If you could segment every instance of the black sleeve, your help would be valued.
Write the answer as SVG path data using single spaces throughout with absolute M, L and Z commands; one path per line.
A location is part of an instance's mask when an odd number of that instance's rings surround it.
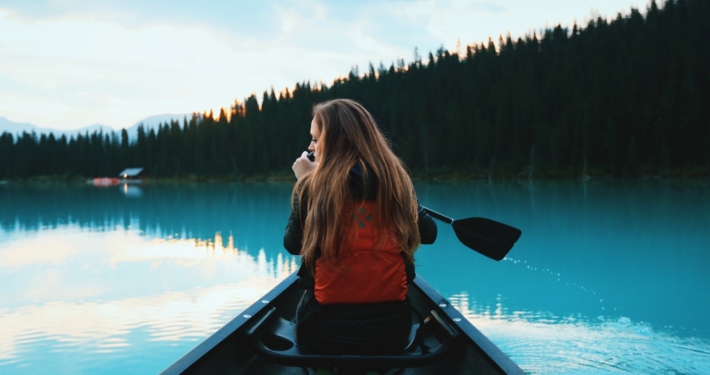
M 285 231 L 283 243 L 284 243 L 284 247 L 291 255 L 300 255 L 301 251 L 303 234 L 303 224 L 305 220 L 305 210 L 302 210 L 299 206 L 299 198 L 295 194 L 293 198 L 292 208 Z M 307 194 L 305 194 L 303 201 L 307 203 Z
M 418 226 L 420 234 L 422 244 L 433 244 L 436 239 L 438 231 L 436 224 L 429 214 L 425 211 L 418 202 Z

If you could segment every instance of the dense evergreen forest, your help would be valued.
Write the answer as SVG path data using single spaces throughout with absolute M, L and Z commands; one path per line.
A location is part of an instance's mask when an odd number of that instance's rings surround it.
M 330 85 L 303 83 L 281 93 L 264 92 L 261 105 L 254 95 L 215 116 L 210 112 L 162 125 L 157 131 L 139 130 L 137 140 L 130 140 L 125 130 L 119 134 L 96 133 L 69 139 L 24 134 L 16 138 L 6 133 L 0 136 L 0 180 L 44 175 L 115 176 L 125 167 L 144 167 L 146 174 L 156 177 L 218 176 L 240 177 L 288 173 L 292 162 L 308 146 L 311 109 L 315 103 L 335 98 L 349 98 L 359 101 L 371 111 L 413 173 L 421 175 L 454 175 L 489 178 L 504 178 L 606 176 L 710 176 L 710 21 L 710 0 L 668 0 L 659 6 L 653 1 L 643 13 L 637 9 L 608 21 L 600 17 L 570 29 L 559 26 L 515 40 L 501 36 L 497 48 L 494 42 L 467 46 L 461 53 L 441 50 L 422 59 L 417 53 L 410 63 L 400 60 L 388 67 L 371 65 L 363 74 L 356 69 Z

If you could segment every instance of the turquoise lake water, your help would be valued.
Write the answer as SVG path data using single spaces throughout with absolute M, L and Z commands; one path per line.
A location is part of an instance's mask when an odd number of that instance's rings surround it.
M 209 185 L 151 185 L 99 188 L 91 186 L 64 188 L 20 187 L 0 184 L 0 374 L 154 374 L 161 371 L 243 310 L 298 267 L 299 259 L 282 250 L 282 235 L 289 209 L 290 186 L 265 184 Z M 486 217 L 520 228 L 524 234 L 505 260 L 496 263 L 461 245 L 450 228 L 440 222 L 438 241 L 417 251 L 418 273 L 528 373 L 542 374 L 705 374 L 710 373 L 710 323 L 707 318 L 710 307 L 710 182 L 645 181 L 629 182 L 591 182 L 583 183 L 566 182 L 522 183 L 421 183 L 416 185 L 421 204 L 455 218 Z

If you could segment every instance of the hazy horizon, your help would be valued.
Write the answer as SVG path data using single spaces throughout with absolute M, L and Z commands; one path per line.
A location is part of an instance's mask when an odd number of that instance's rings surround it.
M 57 134 L 64 134 L 87 131 L 92 134 L 95 130 L 107 128 L 114 132 L 119 132 L 124 129 L 131 130 L 143 123 L 147 128 L 155 127 L 160 124 L 168 122 L 174 119 L 178 120 L 182 123 L 184 117 L 190 118 L 191 114 L 160 114 L 147 117 L 132 124 L 116 128 L 103 124 L 97 123 L 74 129 L 61 129 L 49 127 L 41 127 L 34 124 L 14 122 L 0 115 L 0 135 L 4 132 L 15 133 L 29 132 L 34 131 L 41 133 L 46 133 L 51 132 Z

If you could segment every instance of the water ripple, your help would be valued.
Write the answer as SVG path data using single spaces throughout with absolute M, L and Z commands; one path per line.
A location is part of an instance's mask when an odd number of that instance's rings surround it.
M 63 362 L 61 357 L 68 353 L 92 353 L 98 355 L 72 355 L 74 368 L 88 369 L 102 366 L 107 362 L 138 355 L 134 349 L 128 350 L 131 346 L 149 347 L 151 342 L 167 343 L 183 352 L 220 328 L 237 314 L 270 289 L 279 279 L 271 277 L 255 277 L 236 284 L 222 284 L 207 288 L 198 288 L 192 291 L 177 293 L 173 292 L 150 297 L 137 297 L 99 303 L 85 303 L 55 302 L 9 310 L 5 308 L 0 318 L 0 365 L 4 371 L 17 366 L 36 365 L 45 361 Z M 172 355 L 165 363 L 157 366 L 166 366 L 174 359 Z
M 706 374 L 710 369 L 710 340 L 695 338 L 682 338 L 653 329 L 650 325 L 623 317 L 615 320 L 585 320 L 573 317 L 552 320 L 548 314 L 527 314 L 513 313 L 509 315 L 500 314 L 492 315 L 482 308 L 477 311 L 474 307 L 475 301 L 470 303 L 467 294 L 451 296 L 452 304 L 463 313 L 466 318 L 494 342 L 527 372 L 534 374 L 618 373 L 661 373 Z

